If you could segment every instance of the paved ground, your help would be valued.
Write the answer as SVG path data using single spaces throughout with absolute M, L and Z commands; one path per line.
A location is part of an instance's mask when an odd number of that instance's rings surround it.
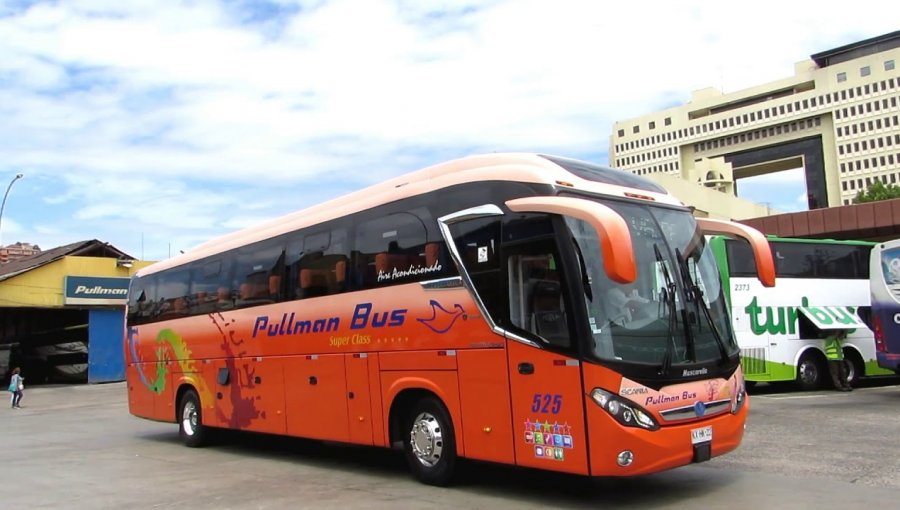
M 900 491 L 900 386 L 875 386 L 848 393 L 825 392 L 803 393 L 755 392 L 745 441 L 738 451 L 707 463 L 640 478 L 595 480 L 475 463 L 465 464 L 463 480 L 453 488 L 426 487 L 410 479 L 402 457 L 396 452 L 247 434 L 229 434 L 220 444 L 201 450 L 180 446 L 175 425 L 151 422 L 132 417 L 127 412 L 124 384 L 28 388 L 22 410 L 0 409 L 2 431 L 4 488 L 0 509 L 160 509 L 177 507 L 211 509 L 352 508 L 392 509 L 635 508 L 727 508 L 731 510 L 770 508 L 896 508 Z

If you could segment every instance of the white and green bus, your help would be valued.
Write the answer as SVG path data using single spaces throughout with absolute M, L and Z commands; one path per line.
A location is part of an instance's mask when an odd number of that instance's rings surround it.
M 756 278 L 753 256 L 746 244 L 721 237 L 711 238 L 710 243 L 716 256 L 730 304 L 733 325 L 741 352 L 743 369 L 748 382 L 795 382 L 799 388 L 807 390 L 819 388 L 830 383 L 823 339 L 829 329 L 838 327 L 851 330 L 844 344 L 844 356 L 851 385 L 863 376 L 891 374 L 877 366 L 873 334 L 856 315 L 860 307 L 870 307 L 869 256 L 874 242 L 783 238 L 768 236 L 775 260 L 776 286 L 768 288 L 761 286 Z

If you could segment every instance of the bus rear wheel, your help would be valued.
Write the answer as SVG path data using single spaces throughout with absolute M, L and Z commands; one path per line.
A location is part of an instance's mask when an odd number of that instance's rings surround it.
M 210 433 L 207 427 L 202 424 L 202 412 L 199 398 L 195 390 L 189 389 L 182 396 L 179 403 L 178 410 L 179 435 L 184 444 L 189 447 L 197 447 L 204 446 L 208 441 Z
M 826 369 L 821 359 L 814 352 L 808 351 L 802 355 L 797 367 L 797 376 L 796 383 L 800 390 L 809 391 L 819 389 L 823 381 Z
M 418 401 L 410 413 L 405 430 L 404 447 L 408 465 L 414 476 L 422 483 L 439 486 L 447 486 L 451 481 L 454 474 L 456 459 L 454 428 L 448 412 L 442 403 L 434 397 L 427 397 Z

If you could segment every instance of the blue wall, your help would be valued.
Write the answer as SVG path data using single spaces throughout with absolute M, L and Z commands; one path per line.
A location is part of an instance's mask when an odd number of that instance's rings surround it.
M 88 350 L 88 383 L 96 383 L 121 381 L 125 379 L 123 334 L 124 330 L 124 309 L 91 309 L 89 313 L 89 320 L 88 333 L 89 337 Z

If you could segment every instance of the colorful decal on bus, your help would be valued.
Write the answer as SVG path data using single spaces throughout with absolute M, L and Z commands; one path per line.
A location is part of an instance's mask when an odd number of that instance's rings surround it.
M 535 457 L 562 461 L 565 460 L 565 450 L 574 448 L 574 440 L 572 435 L 572 427 L 566 422 L 560 424 L 557 420 L 552 423 L 548 420 L 534 420 L 526 419 L 525 423 L 524 438 L 526 444 L 534 445 Z

